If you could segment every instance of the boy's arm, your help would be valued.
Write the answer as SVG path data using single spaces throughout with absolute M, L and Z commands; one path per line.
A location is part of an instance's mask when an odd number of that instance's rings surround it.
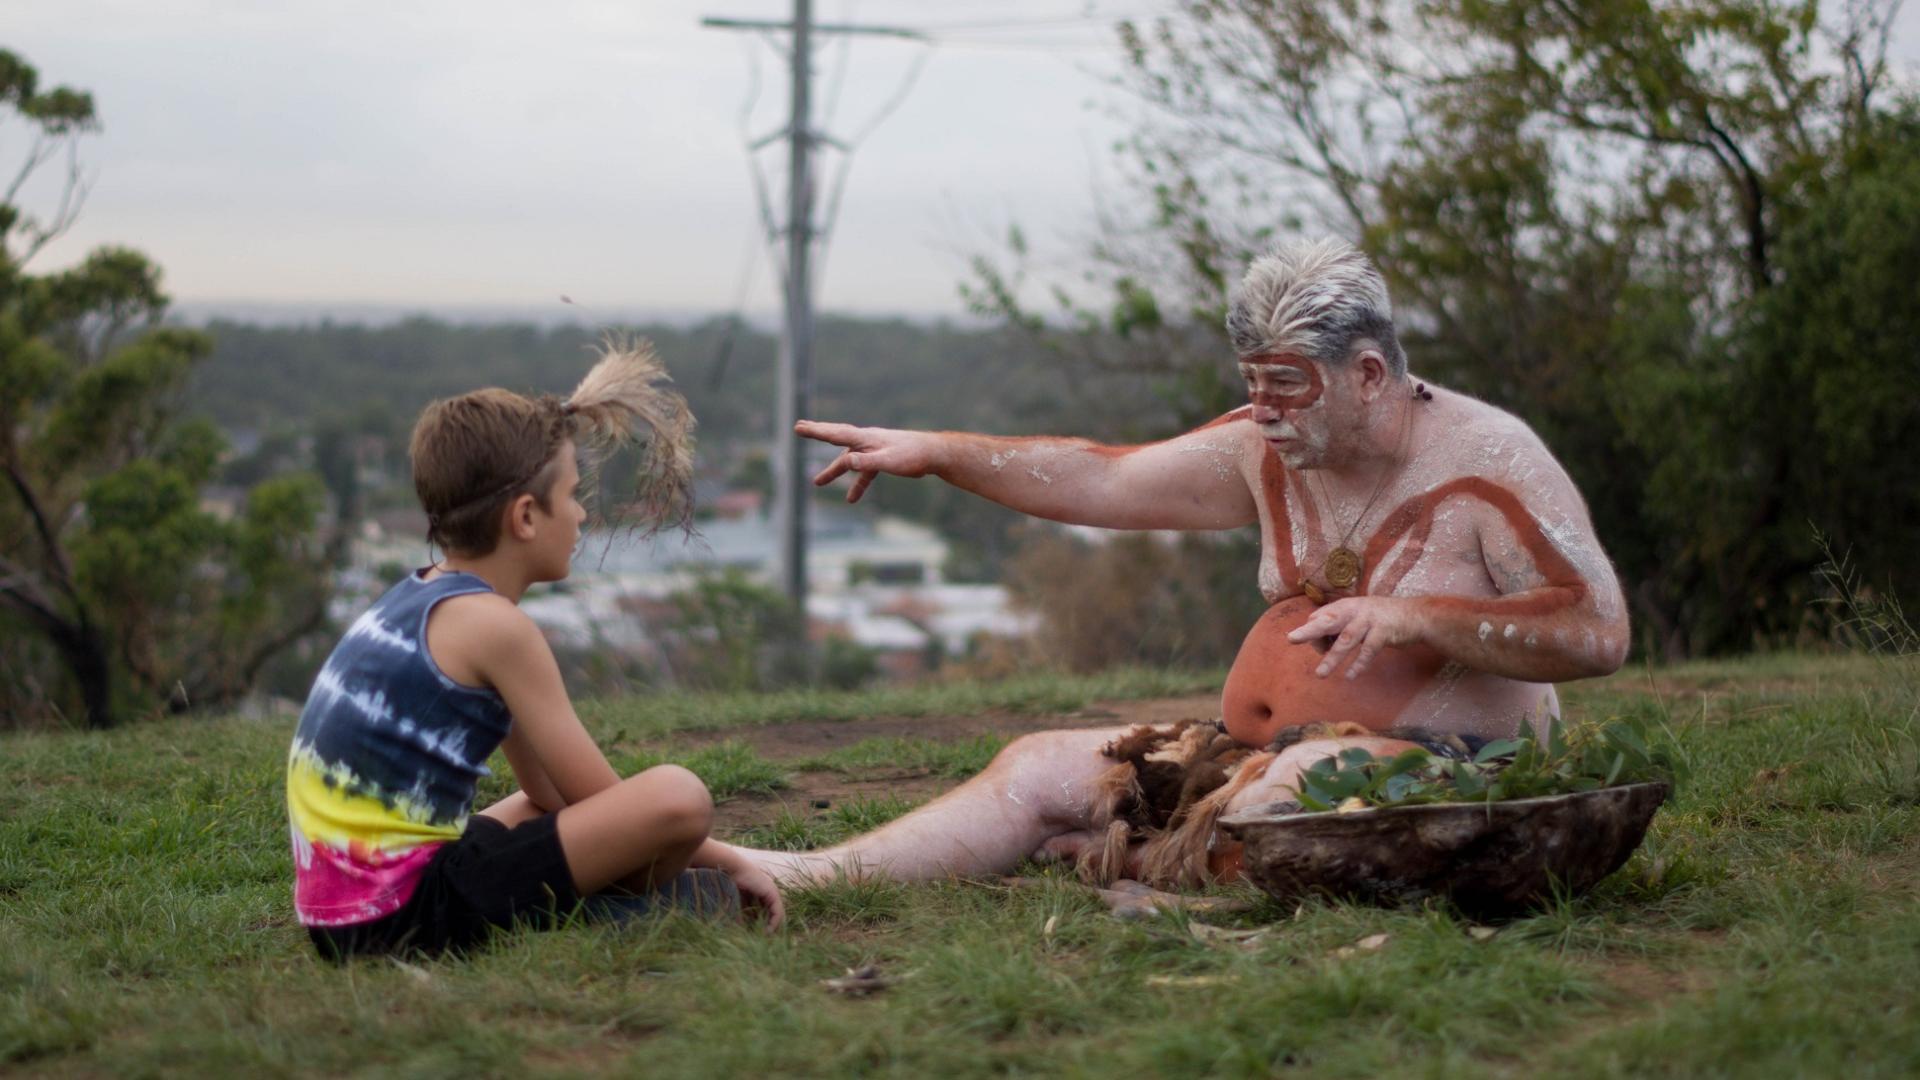
M 492 598 L 485 616 L 465 621 L 478 675 L 501 695 L 514 719 L 503 748 L 523 790 L 535 804 L 551 813 L 617 785 L 619 777 L 575 714 L 550 647 L 534 622 L 508 600 Z M 765 912 L 770 930 L 784 920 L 783 900 L 771 877 L 729 845 L 708 838 L 695 852 L 690 865 L 721 869 L 736 883 L 746 903 Z
M 504 598 L 497 600 L 498 612 L 489 611 L 476 637 L 476 665 L 486 682 L 500 694 L 513 717 L 513 728 L 504 746 L 522 788 L 532 800 L 547 810 L 546 798 L 558 799 L 560 806 L 571 805 L 614 786 L 620 779 L 575 714 L 552 651 L 534 621 Z
M 520 789 L 538 809 L 546 813 L 554 813 L 568 805 L 541 764 L 536 753 L 526 740 L 524 727 L 516 723 L 511 728 L 501 747 L 512 769 Z

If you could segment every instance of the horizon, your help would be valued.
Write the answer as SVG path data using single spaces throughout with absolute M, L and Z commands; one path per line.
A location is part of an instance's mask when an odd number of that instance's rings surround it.
M 582 326 L 662 325 L 685 328 L 736 317 L 755 330 L 779 333 L 785 314 L 777 307 L 750 309 L 679 307 L 625 307 L 597 311 L 556 301 L 548 305 L 476 302 L 281 301 L 243 300 L 185 300 L 172 302 L 167 311 L 171 319 L 200 327 L 221 322 L 276 328 L 295 328 L 329 323 L 379 328 L 421 317 L 457 326 L 532 325 L 547 328 Z M 947 325 L 990 330 L 1000 323 L 962 310 L 858 310 L 819 308 L 815 320 L 898 321 L 921 327 Z

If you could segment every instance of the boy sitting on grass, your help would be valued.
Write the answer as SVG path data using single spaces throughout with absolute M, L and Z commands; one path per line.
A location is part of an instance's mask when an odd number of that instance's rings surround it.
M 587 513 L 580 502 L 576 438 L 595 459 L 633 439 L 636 423 L 651 429 L 651 469 L 642 475 L 634 504 L 653 528 L 687 518 L 692 417 L 649 349 L 610 347 L 566 402 L 489 388 L 430 404 L 415 427 L 410 448 L 416 490 L 444 559 L 399 581 L 351 626 L 317 676 L 292 743 L 287 774 L 297 913 L 322 955 L 335 959 L 358 953 L 462 951 L 515 921 L 548 927 L 603 890 L 624 890 L 644 898 L 596 903 L 630 910 L 658 902 L 712 907 L 698 885 L 732 885 L 776 927 L 784 911 L 772 879 L 732 848 L 709 837 L 713 802 L 701 780 L 683 768 L 664 764 L 622 781 L 577 719 L 548 642 L 517 603 L 530 584 L 564 580 Z M 520 790 L 470 817 L 477 783 L 495 747 L 503 747 Z

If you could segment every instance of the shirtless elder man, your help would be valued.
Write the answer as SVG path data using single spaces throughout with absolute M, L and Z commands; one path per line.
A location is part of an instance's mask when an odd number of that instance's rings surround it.
M 1077 857 L 1087 877 L 1140 876 L 1163 884 L 1193 884 L 1234 873 L 1237 856 L 1213 823 L 1236 808 L 1287 796 L 1306 765 L 1353 745 L 1387 756 L 1416 745 L 1453 756 L 1558 714 L 1553 682 L 1608 674 L 1622 665 L 1629 642 L 1624 598 L 1576 488 L 1537 435 L 1511 414 L 1409 376 L 1382 277 L 1361 252 L 1341 241 L 1289 242 L 1255 261 L 1234 293 L 1226 323 L 1251 403 L 1183 436 L 1150 445 L 1117 448 L 1077 439 L 901 431 L 802 421 L 797 433 L 845 448 L 815 482 L 856 474 L 847 499 L 857 501 L 878 475 L 938 478 L 1009 507 L 1050 520 L 1117 529 L 1221 530 L 1258 523 L 1263 537 L 1258 586 L 1272 606 L 1251 630 L 1224 686 L 1221 721 L 1150 730 L 1069 730 L 1022 736 L 977 776 L 934 802 L 872 833 L 819 853 L 751 853 L 780 880 L 803 881 L 849 872 L 908 880 L 1010 870 L 1025 856 Z

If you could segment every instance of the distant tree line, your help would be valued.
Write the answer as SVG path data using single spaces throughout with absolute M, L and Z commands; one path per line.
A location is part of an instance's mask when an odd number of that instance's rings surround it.
M 392 455 L 389 472 L 404 479 L 406 436 L 419 409 L 432 399 L 491 384 L 531 392 L 565 392 L 577 378 L 601 329 L 577 325 L 457 324 L 421 317 L 378 327 L 330 323 L 270 327 L 219 321 L 204 326 L 213 352 L 194 372 L 190 400 L 198 414 L 248 438 L 250 451 L 230 465 L 228 477 L 241 481 L 308 464 L 322 473 L 340 506 L 378 496 L 363 489 L 348 461 L 355 439 L 377 435 Z M 1095 438 L 1137 440 L 1164 436 L 1180 422 L 1159 384 L 1147 377 L 1086 379 L 1049 350 L 1008 329 L 831 317 L 818 322 L 815 416 L 865 424 L 1021 433 L 1067 431 Z M 701 465 L 714 480 L 758 488 L 768 483 L 764 456 L 771 437 L 776 336 L 739 320 L 716 318 L 692 326 L 654 325 L 621 328 L 652 339 L 697 414 Z M 1018 516 L 943 485 L 900 482 L 879 484 L 861 507 L 931 523 L 956 543 L 952 572 L 961 579 L 992 580 L 1012 550 Z

